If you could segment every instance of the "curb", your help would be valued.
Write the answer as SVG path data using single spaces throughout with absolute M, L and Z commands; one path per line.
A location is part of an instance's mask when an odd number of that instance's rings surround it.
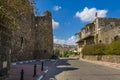
M 21 64 L 30 63 L 38 61 L 40 62 L 45 61 L 50 59 L 45 59 L 47 60 L 28 60 L 16 62 L 11 63 L 11 65 L 17 65 Z
M 55 61 L 55 59 L 46 59 L 44 60 L 28 60 L 16 62 L 10 63 L 13 65 L 23 64 L 26 63 L 30 63 L 38 61 L 40 62 L 45 61 L 52 60 L 50 61 Z
M 91 63 L 100 65 L 112 68 L 117 69 L 119 69 L 120 71 L 120 64 L 118 63 L 114 63 L 101 61 L 94 61 L 83 59 L 79 59 L 86 62 L 90 62 Z

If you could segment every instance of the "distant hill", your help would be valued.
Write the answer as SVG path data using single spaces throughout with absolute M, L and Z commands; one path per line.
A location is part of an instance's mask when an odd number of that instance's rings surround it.
M 73 51 L 77 50 L 77 46 L 75 45 L 69 45 L 63 44 L 65 45 L 58 44 L 54 44 L 54 50 L 59 50 L 60 52 L 60 54 L 62 54 L 67 51 Z

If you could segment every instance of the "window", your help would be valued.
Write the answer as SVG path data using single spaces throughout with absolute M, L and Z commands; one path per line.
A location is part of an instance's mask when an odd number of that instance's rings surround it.
M 100 45 L 102 42 L 102 40 L 99 40 Z
M 21 37 L 21 47 L 23 47 L 23 37 Z
M 1 45 L 1 32 L 0 34 L 0 47 Z

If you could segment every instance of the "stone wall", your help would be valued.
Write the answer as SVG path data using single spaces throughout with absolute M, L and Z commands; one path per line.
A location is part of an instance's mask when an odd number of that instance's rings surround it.
M 100 29 L 98 33 L 98 42 L 102 41 L 100 42 L 103 43 L 107 44 L 111 43 L 113 41 L 115 36 L 119 34 L 120 34 L 120 19 L 118 18 L 107 18 L 109 19 L 106 18 L 102 19 L 104 18 L 100 18 L 99 21 L 99 27 Z
M 6 27 L 2 25 L 0 25 L 0 80 L 5 77 L 7 76 L 9 68 L 10 68 L 10 58 L 11 50 L 10 52 L 11 42 L 11 29 L 9 29 Z
M 12 32 L 12 42 L 11 40 L 12 45 L 11 49 L 12 53 L 11 57 L 12 61 L 17 61 L 24 60 L 33 59 L 34 44 L 34 37 L 35 39 L 34 34 L 34 24 L 32 22 L 34 21 L 34 17 L 33 13 L 32 13 L 28 11 L 29 12 L 25 12 L 23 17 L 22 17 L 18 19 L 17 18 L 19 25 L 20 26 L 16 29 L 13 29 Z
M 50 16 L 48 15 L 39 16 L 35 17 L 35 16 L 29 13 L 27 21 L 24 22 L 20 21 L 19 22 L 21 23 L 21 27 L 19 29 L 15 30 L 13 30 L 12 37 L 13 35 L 12 40 L 12 61 L 28 60 L 31 59 L 47 59 L 51 57 L 52 56 L 53 48 L 53 39 L 52 22 L 52 18 L 50 14 Z
M 11 52 L 11 60 L 12 62 L 24 60 L 37 59 L 47 59 L 51 57 L 53 52 L 53 39 L 52 22 L 52 18 L 51 13 L 47 11 L 41 16 L 35 16 L 34 13 L 33 7 L 30 3 L 29 0 L 12 0 L 8 0 L 10 1 L 6 1 L 6 3 L 7 9 L 6 7 L 7 13 L 8 13 L 14 18 L 12 23 L 17 24 L 17 27 L 9 26 L 11 30 L 11 47 L 9 47 Z M 8 27 L 7 24 L 4 26 Z M 21 6 L 23 7 L 20 7 Z
M 103 61 L 116 63 L 120 63 L 120 55 L 84 55 L 84 59 L 96 61 Z
M 116 37 L 119 33 L 120 35 L 120 26 L 113 26 L 115 27 L 108 26 L 107 28 L 103 29 L 102 28 L 98 37 L 100 38 L 98 39 L 102 41 L 102 43 L 107 43 L 108 44 L 115 40 L 114 37 L 115 39 L 115 35 Z

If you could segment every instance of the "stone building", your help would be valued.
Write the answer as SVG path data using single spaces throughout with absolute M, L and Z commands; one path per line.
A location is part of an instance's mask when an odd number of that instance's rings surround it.
M 103 43 L 104 44 L 108 44 L 112 42 L 114 40 L 119 37 L 120 33 L 120 18 L 105 18 L 97 17 L 94 21 L 86 25 L 82 28 L 78 34 L 78 38 L 79 40 L 77 41 L 78 45 L 78 50 L 80 53 L 84 45 L 93 44 L 99 44 Z
M 34 13 L 33 7 L 30 3 L 29 0 L 1 0 L 0 3 L 3 3 L 1 10 L 3 7 L 3 12 L 0 11 L 0 80 L 1 80 L 1 76 L 5 76 L 7 73 L 9 69 L 10 64 L 11 60 L 12 62 L 25 60 L 36 59 L 50 59 L 53 54 L 53 39 L 52 22 L 52 16 L 50 12 L 49 11 L 45 11 L 42 16 L 35 16 Z M 7 16 L 8 14 L 10 16 Z M 1 4 L 0 6 L 1 8 Z M 4 16 L 5 14 L 6 16 Z M 23 7 L 20 7 L 21 6 Z
M 52 24 L 52 20 L 51 13 L 47 11 L 45 12 L 44 12 L 43 16 L 39 16 L 35 17 L 35 42 L 34 47 L 35 45 L 34 50 L 34 58 L 36 59 L 43 58 L 41 59 L 46 59 L 50 58 L 53 53 L 53 37 Z
M 51 13 L 47 11 L 45 12 L 44 12 L 43 16 L 33 16 L 32 19 L 34 20 L 30 19 L 32 24 L 29 24 L 29 21 L 26 21 L 28 22 L 26 26 L 26 23 L 25 24 L 21 22 L 21 24 L 24 24 L 19 30 L 16 30 L 12 31 L 12 39 L 11 41 L 12 45 L 11 49 L 12 53 L 12 61 L 16 61 L 30 59 L 46 59 L 50 58 L 53 52 L 53 42 L 52 25 L 52 20 Z

